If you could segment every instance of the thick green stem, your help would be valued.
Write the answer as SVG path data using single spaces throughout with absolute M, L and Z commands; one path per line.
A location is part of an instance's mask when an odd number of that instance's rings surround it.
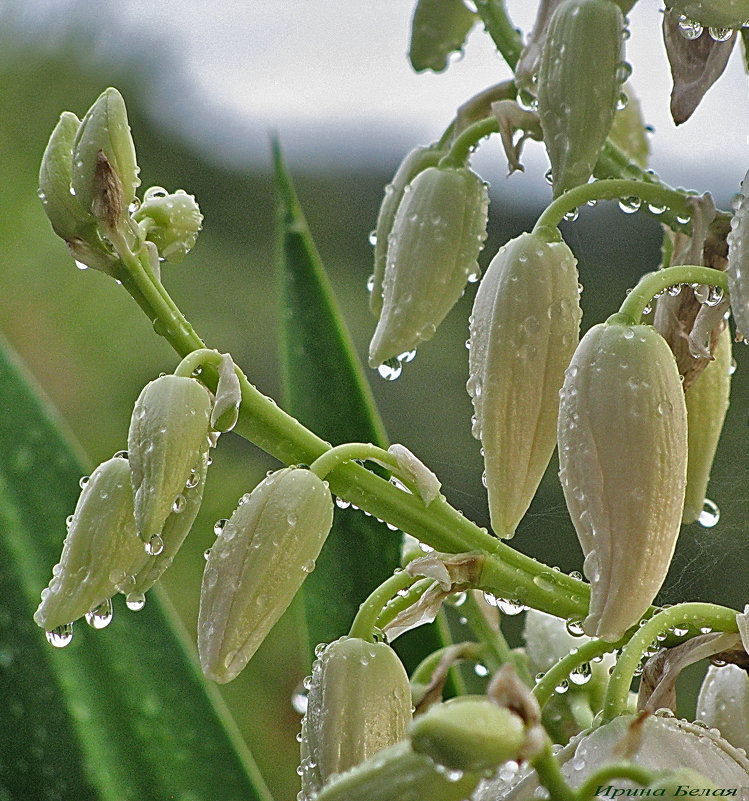
M 612 318 L 622 321 L 621 314 L 632 323 L 639 323 L 644 310 L 650 303 L 655 295 L 671 286 L 685 283 L 695 283 L 719 287 L 725 292 L 728 288 L 728 282 L 726 273 L 715 269 L 699 266 L 689 265 L 678 265 L 653 272 L 644 276 L 626 298 L 622 304 L 618 314 Z
M 656 779 L 656 774 L 652 771 L 629 762 L 621 762 L 608 765 L 600 769 L 583 782 L 577 790 L 577 798 L 581 801 L 588 801 L 596 796 L 596 792 L 598 788 L 613 779 L 622 779 L 629 780 L 644 787 L 650 786 Z
M 738 630 L 736 620 L 736 611 L 728 608 L 706 603 L 683 603 L 661 611 L 641 626 L 623 649 L 610 679 L 603 708 L 603 721 L 609 721 L 626 711 L 627 698 L 634 675 L 644 653 L 658 637 L 674 627 L 695 625 L 717 631 L 734 632 Z
M 438 167 L 460 167 L 464 166 L 471 152 L 483 138 L 499 131 L 499 124 L 495 117 L 491 116 L 472 124 L 460 133 L 451 146 L 449 152 L 439 161 Z
M 576 793 L 567 783 L 561 771 L 559 763 L 553 753 L 550 741 L 547 741 L 540 754 L 530 760 L 538 776 L 539 781 L 549 792 L 550 798 L 554 801 L 576 801 Z
M 547 227 L 555 229 L 567 214 L 591 201 L 598 200 L 611 200 L 631 197 L 635 197 L 651 205 L 670 209 L 673 213 L 691 221 L 692 208 L 684 194 L 663 184 L 625 178 L 612 178 L 599 180 L 578 186 L 566 192 L 554 200 L 541 215 L 534 226 L 534 231 Z
M 503 0 L 476 0 L 476 9 L 484 24 L 485 28 L 508 65 L 514 70 L 523 48 L 522 39 L 520 33 L 512 23 L 508 16 Z
M 332 448 L 316 459 L 310 466 L 310 470 L 322 479 L 326 478 L 327 474 L 346 461 L 371 459 L 384 464 L 388 469 L 396 471 L 398 467 L 396 459 L 386 450 L 370 443 L 346 443 Z

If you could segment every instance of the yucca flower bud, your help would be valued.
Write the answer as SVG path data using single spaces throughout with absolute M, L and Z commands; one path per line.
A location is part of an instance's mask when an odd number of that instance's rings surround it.
M 733 664 L 721 666 L 710 666 L 702 683 L 697 703 L 696 715 L 698 719 L 708 726 L 718 728 L 722 737 L 734 746 L 749 752 L 749 677 L 745 669 Z
M 414 751 L 428 755 L 438 764 L 452 770 L 469 771 L 483 771 L 492 770 L 509 760 L 517 760 L 522 752 L 526 737 L 525 724 L 517 714 L 483 696 L 462 696 L 431 707 L 423 714 L 418 716 L 411 725 L 409 734 Z
M 412 715 L 412 701 L 408 676 L 399 658 L 390 646 L 384 643 L 372 643 L 358 638 L 344 637 L 326 646 L 314 664 L 309 686 L 307 710 L 302 725 L 302 790 L 308 797 L 316 793 L 332 776 L 346 771 L 405 738 Z
M 145 553 L 141 547 L 138 558 L 122 581 L 118 588 L 126 594 L 145 594 L 170 566 L 190 531 L 200 509 L 209 465 L 209 448 L 207 439 L 181 491 L 175 498 L 170 512 L 159 534 L 163 547 L 159 553 L 151 556 Z
M 476 21 L 476 14 L 468 9 L 462 0 L 418 0 L 413 19 L 409 55 L 412 66 L 417 72 L 429 69 L 439 73 L 447 68 L 450 54 L 461 50 L 467 35 Z
M 551 166 L 554 196 L 588 181 L 613 122 L 622 83 L 629 76 L 629 68 L 623 60 L 623 37 L 624 21 L 620 8 L 611 0 L 565 0 L 556 9 L 550 21 L 540 60 L 538 79 L 538 113 Z
M 731 377 L 731 336 L 727 324 L 720 335 L 714 354 L 714 358 L 685 392 L 688 428 L 688 454 L 687 481 L 682 523 L 689 523 L 698 520 L 703 510 L 710 473 L 729 403 Z
M 615 317 L 592 328 L 581 341 L 567 371 L 561 394 L 558 428 L 560 478 L 567 506 L 585 556 L 584 572 L 591 584 L 590 610 L 582 625 L 586 633 L 613 642 L 641 618 L 660 588 L 668 570 L 680 527 L 685 491 L 687 463 L 686 404 L 674 358 L 664 339 L 650 326 L 621 323 Z
M 85 483 L 69 525 L 59 564 L 55 566 L 49 586 L 42 593 L 42 601 L 34 616 L 35 623 L 48 631 L 64 626 L 93 611 L 116 594 L 118 572 L 125 566 L 129 566 L 143 554 L 143 545 L 137 536 L 133 511 L 133 502 L 129 468 L 127 459 L 115 457 L 99 465 Z
M 188 479 L 201 458 L 209 432 L 211 401 L 208 391 L 197 381 L 191 378 L 165 374 L 146 385 L 136 402 L 131 420 L 128 438 L 128 451 L 131 469 L 136 523 L 139 535 L 153 555 L 158 555 L 163 547 L 161 531 Z
M 383 283 L 383 308 L 369 348 L 369 365 L 376 368 L 385 361 L 415 349 L 418 344 L 431 338 L 439 325 L 463 292 L 467 281 L 477 280 L 479 273 L 477 258 L 486 237 L 488 199 L 487 188 L 478 176 L 466 168 L 430 167 L 420 172 L 406 190 L 397 210 L 388 243 L 387 261 Z
M 151 187 L 145 192 L 143 201 L 132 217 L 145 230 L 147 239 L 155 244 L 161 257 L 170 262 L 177 263 L 181 262 L 194 246 L 202 224 L 203 217 L 194 196 L 187 194 L 183 189 L 170 194 L 160 187 Z
M 220 683 L 228 682 L 239 674 L 290 603 L 306 577 L 311 571 L 332 525 L 333 502 L 326 482 L 308 469 L 290 467 L 275 472 L 262 481 L 240 504 L 222 530 L 210 551 L 203 577 L 198 625 L 198 647 L 202 669 L 206 676 Z
M 135 150 L 128 122 L 125 104 L 121 94 L 115 89 L 110 87 L 103 92 L 84 116 L 75 138 L 72 162 L 72 185 L 79 203 L 85 211 L 89 211 L 98 219 L 115 226 L 123 221 L 135 196 L 135 191 L 140 182 Z
M 677 13 L 706 27 L 719 28 L 740 28 L 749 22 L 749 0 L 666 0 L 666 6 Z
M 564 374 L 577 344 L 581 317 L 576 260 L 564 241 L 548 243 L 537 235 L 525 233 L 503 246 L 490 264 L 477 292 L 470 321 L 469 379 L 466 385 L 475 409 L 473 433 L 481 442 L 484 451 L 485 475 L 492 527 L 499 537 L 512 537 L 518 524 L 530 505 L 556 446 L 558 395 L 564 379 Z
M 379 211 L 375 230 L 374 249 L 374 270 L 371 280 L 371 287 L 369 303 L 372 314 L 378 319 L 382 308 L 383 283 L 389 239 L 396 213 L 407 187 L 419 173 L 428 167 L 435 166 L 444 153 L 434 145 L 416 147 L 409 152 L 399 166 L 392 180 L 385 188 L 385 192 Z
M 734 214 L 731 220 L 731 230 L 727 237 L 728 249 L 728 257 L 726 269 L 732 314 L 736 323 L 737 328 L 743 336 L 749 337 L 749 171 L 744 178 L 734 205 Z
M 734 747 L 715 732 L 699 725 L 659 713 L 651 716 L 624 714 L 603 725 L 583 732 L 572 739 L 569 744 L 556 753 L 563 777 L 574 789 L 595 772 L 610 763 L 626 761 L 656 772 L 660 777 L 652 787 L 660 787 L 680 776 L 684 777 L 682 795 L 688 797 L 690 789 L 704 790 L 712 785 L 721 788 L 740 790 L 749 780 L 749 763 L 744 752 Z M 501 801 L 506 798 L 515 801 L 528 801 L 538 797 L 539 785 L 536 771 L 529 767 L 520 769 L 511 781 L 494 778 L 480 783 L 471 801 Z M 613 779 L 605 782 L 618 788 L 624 783 Z

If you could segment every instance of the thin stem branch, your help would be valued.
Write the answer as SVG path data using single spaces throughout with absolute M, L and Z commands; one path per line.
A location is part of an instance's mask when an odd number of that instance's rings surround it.
M 549 791 L 550 797 L 554 801 L 576 801 L 577 797 L 575 792 L 567 783 L 563 775 L 558 761 L 553 753 L 550 741 L 548 740 L 540 753 L 530 761 L 537 773 L 540 783 Z
M 313 462 L 310 466 L 310 470 L 323 479 L 345 461 L 370 459 L 382 464 L 391 470 L 397 471 L 398 467 L 396 459 L 386 450 L 371 443 L 345 443 L 331 448 Z
M 371 640 L 379 616 L 389 600 L 401 590 L 407 588 L 416 581 L 416 578 L 402 570 L 395 573 L 376 588 L 368 597 L 361 606 L 350 628 L 349 636 Z
M 603 784 L 613 779 L 625 779 L 645 787 L 653 783 L 656 779 L 656 774 L 650 770 L 629 762 L 620 762 L 607 765 L 594 773 L 579 786 L 577 793 L 578 801 L 587 801 L 596 796 L 596 790 Z
M 460 167 L 465 165 L 472 150 L 476 147 L 480 140 L 493 133 L 499 132 L 499 124 L 495 117 L 491 116 L 472 124 L 463 130 L 456 138 L 447 154 L 440 160 L 438 167 Z
M 476 0 L 476 9 L 484 24 L 486 30 L 490 35 L 496 46 L 510 68 L 514 70 L 523 48 L 522 38 L 519 31 L 512 23 L 507 13 L 503 0 Z
M 626 711 L 627 698 L 634 675 L 642 656 L 658 636 L 677 626 L 693 624 L 709 627 L 715 631 L 737 632 L 736 611 L 725 607 L 706 603 L 683 603 L 660 611 L 640 627 L 624 647 L 609 681 L 603 708 L 603 720 L 608 721 Z

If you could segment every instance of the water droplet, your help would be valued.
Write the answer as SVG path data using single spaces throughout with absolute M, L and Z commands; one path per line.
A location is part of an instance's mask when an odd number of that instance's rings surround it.
M 558 684 L 554 687 L 556 694 L 563 694 L 567 692 L 569 688 L 569 684 L 567 680 L 563 680 Z
M 80 270 L 84 270 L 88 269 L 88 265 L 80 261 L 76 260 L 75 259 L 75 264 L 78 269 Z
M 674 626 L 672 630 L 674 635 L 678 637 L 686 636 L 688 633 L 688 629 L 683 627 Z
M 571 683 L 577 686 L 582 686 L 588 683 L 592 677 L 592 670 L 589 662 L 585 662 L 574 669 L 570 674 L 569 678 Z
M 552 185 L 553 181 L 552 169 L 548 169 L 544 175 L 544 178 L 547 184 Z
M 416 355 L 416 349 L 411 350 L 403 352 L 396 357 L 399 362 L 403 363 L 407 363 L 412 362 Z
M 369 233 L 368 238 L 368 240 L 371 246 L 376 246 L 377 242 L 377 233 L 376 229 L 374 229 Z
M 619 83 L 623 83 L 628 80 L 632 73 L 632 67 L 630 63 L 626 61 L 622 61 L 617 67 L 616 74 L 616 78 Z
M 185 489 L 193 489 L 199 485 L 200 479 L 200 475 L 197 469 L 192 469 L 185 484 Z
M 681 293 L 682 289 L 682 284 L 677 284 L 672 286 L 667 289 L 667 294 L 672 297 L 677 297 Z
M 578 216 L 578 209 L 576 208 L 569 211 L 564 214 L 564 220 L 571 222 L 577 220 Z
M 711 27 L 709 29 L 709 35 L 715 42 L 725 42 L 729 40 L 733 34 L 733 30 L 731 28 L 723 27 Z
M 555 584 L 552 575 L 547 572 L 543 572 L 533 577 L 533 583 L 540 589 L 547 592 L 552 592 L 555 588 Z
M 213 531 L 215 536 L 219 536 L 223 531 L 225 526 L 229 521 L 226 519 L 220 519 L 216 521 L 213 527 Z
M 480 663 L 476 663 L 474 666 L 474 673 L 478 676 L 483 678 L 487 676 L 489 672 L 488 668 L 484 665 Z
M 467 282 L 470 283 L 476 283 L 478 282 L 480 278 L 480 274 L 477 272 L 471 272 L 467 277 Z
M 85 619 L 88 625 L 97 630 L 102 629 L 108 626 L 112 620 L 113 616 L 113 612 L 111 599 L 107 599 L 94 609 L 85 614 Z
M 209 559 L 211 552 L 211 548 L 206 548 L 203 553 L 203 556 L 206 561 Z
M 74 515 L 72 514 L 66 517 L 66 528 L 69 528 L 72 524 L 74 520 Z
M 147 554 L 153 556 L 158 556 L 163 551 L 164 545 L 163 541 L 160 535 L 154 534 L 146 544 L 145 542 L 145 549 Z
M 304 682 L 300 682 L 296 687 L 291 696 L 291 704 L 293 708 L 298 714 L 302 715 L 306 713 L 308 701 L 307 692 Z
M 136 592 L 127 594 L 125 602 L 128 609 L 135 612 L 141 611 L 145 605 L 146 599 L 145 594 Z
M 90 480 L 90 476 L 82 476 L 79 480 L 79 486 L 82 490 Z
M 566 627 L 567 631 L 571 636 L 575 637 L 579 637 L 584 635 L 584 633 L 581 620 L 571 618 L 566 621 Z
M 666 209 L 665 205 L 653 203 L 648 203 L 647 206 L 648 210 L 654 215 L 658 216 L 664 213 Z
M 397 358 L 391 358 L 380 364 L 377 370 L 380 376 L 386 380 L 393 381 L 397 379 L 401 374 L 402 370 L 402 366 L 400 362 Z
M 625 339 L 629 340 L 633 339 L 635 334 L 633 329 L 630 327 L 626 327 L 622 333 L 622 335 Z
M 45 632 L 47 641 L 56 648 L 63 648 L 71 643 L 73 636 L 73 623 L 64 624 L 46 633 Z
M 521 89 L 517 95 L 517 103 L 524 111 L 533 111 L 537 109 L 538 101 L 532 93 L 526 89 Z
M 582 574 L 578 571 L 573 571 L 568 575 L 573 579 L 579 581 L 583 581 L 583 577 Z
M 633 195 L 621 198 L 620 197 L 618 204 L 621 211 L 628 214 L 638 211 L 641 205 L 641 199 L 638 197 Z
M 113 456 L 113 458 L 117 458 L 128 459 L 128 454 L 127 450 L 121 450 L 116 452 Z
M 503 615 L 515 616 L 526 610 L 526 607 L 517 600 L 498 599 L 496 602 L 497 607 Z
M 339 497 L 336 497 L 335 502 L 337 507 L 341 509 L 348 509 L 351 505 L 351 503 L 343 498 Z
M 720 518 L 720 511 L 718 506 L 711 500 L 706 497 L 703 503 L 703 508 L 699 515 L 697 523 L 706 528 L 712 528 L 717 524 Z
M 180 493 L 175 499 L 172 506 L 172 513 L 178 514 L 182 512 L 185 508 L 187 503 L 185 497 Z M 163 548 L 163 542 L 162 545 Z
M 445 599 L 445 603 L 452 606 L 457 607 L 462 606 L 465 602 L 467 598 L 467 592 L 458 592 L 449 596 Z
M 694 40 L 700 37 L 704 27 L 698 22 L 689 18 L 684 15 L 680 15 L 678 22 L 679 33 L 687 40 Z
M 621 92 L 617 99 L 616 105 L 616 109 L 620 111 L 625 109 L 628 105 L 629 99 L 625 92 Z
M 732 357 L 729 366 L 729 375 L 733 375 L 736 371 L 737 367 L 737 363 L 735 359 L 735 358 Z

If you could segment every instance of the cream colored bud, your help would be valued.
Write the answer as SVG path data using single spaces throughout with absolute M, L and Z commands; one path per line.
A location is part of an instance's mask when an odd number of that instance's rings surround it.
M 559 393 L 566 369 L 577 345 L 581 318 L 576 260 L 564 241 L 549 243 L 534 234 L 524 234 L 505 245 L 491 262 L 477 292 L 470 321 L 469 378 L 466 387 L 472 398 L 475 414 L 472 433 L 481 441 L 484 452 L 485 473 L 492 527 L 499 537 L 510 538 L 530 505 L 555 448 Z
M 733 664 L 721 666 L 710 666 L 701 686 L 696 711 L 697 718 L 707 725 L 718 729 L 723 737 L 735 747 L 749 751 L 749 677 L 745 669 Z
M 664 339 L 651 326 L 620 323 L 613 320 L 593 327 L 583 338 L 569 366 L 561 393 L 558 429 L 560 477 L 567 505 L 585 556 L 584 571 L 591 584 L 590 610 L 583 624 L 586 633 L 610 641 L 618 640 L 646 611 L 665 579 L 679 532 L 685 492 L 687 463 L 687 429 L 684 396 L 674 358 Z
M 145 228 L 147 239 L 155 244 L 161 257 L 172 263 L 180 263 L 194 246 L 202 224 L 203 217 L 194 196 L 188 194 L 183 190 L 178 190 L 174 193 L 167 193 L 162 187 L 152 187 L 145 192 L 143 201 L 132 217 Z
M 342 773 L 368 759 L 378 752 L 404 739 L 411 719 L 412 700 L 408 676 L 400 660 L 391 647 L 384 643 L 373 643 L 357 638 L 345 637 L 328 645 L 314 663 L 309 689 L 307 710 L 302 727 L 302 787 L 307 795 L 315 794 L 335 774 Z
M 49 631 L 72 622 L 95 609 L 116 594 L 117 577 L 122 568 L 129 565 L 143 553 L 143 546 L 136 533 L 128 461 L 122 458 L 113 458 L 97 467 L 84 485 L 69 526 L 60 561 L 53 571 L 53 578 L 42 594 L 42 601 L 34 616 L 35 623 Z
M 286 468 L 272 474 L 260 483 L 240 504 L 222 530 L 210 551 L 203 577 L 198 625 L 198 647 L 202 669 L 206 676 L 220 683 L 228 682 L 238 675 L 291 602 L 307 575 L 311 571 L 332 525 L 333 503 L 327 484 L 308 469 Z
M 161 531 L 188 479 L 203 453 L 208 435 L 211 410 L 211 398 L 206 388 L 192 378 L 169 375 L 164 375 L 146 385 L 136 402 L 131 420 L 128 438 L 128 450 L 131 469 L 136 522 L 139 535 L 148 547 L 150 542 L 152 554 L 157 555 L 163 546 Z

